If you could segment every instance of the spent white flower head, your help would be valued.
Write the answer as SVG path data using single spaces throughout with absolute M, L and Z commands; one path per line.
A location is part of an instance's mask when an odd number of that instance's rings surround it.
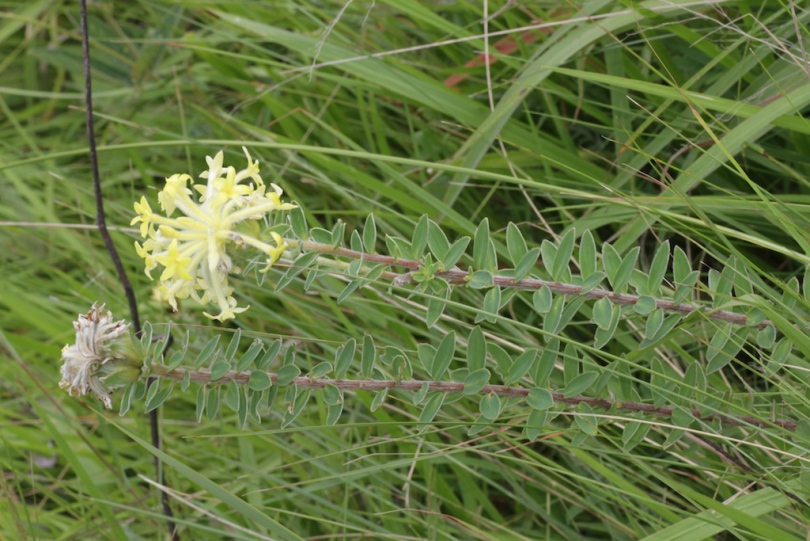
M 193 185 L 194 191 L 187 186 L 193 178 L 186 174 L 176 174 L 168 177 L 164 188 L 157 197 L 166 216 L 153 212 L 145 196 L 133 206 L 138 214 L 131 223 L 140 223 L 140 233 L 146 239 L 142 244 L 135 242 L 136 251 L 145 261 L 145 273 L 151 278 L 151 271 L 160 266 L 164 269 L 160 277 L 159 296 L 177 310 L 177 299 L 191 297 L 203 304 L 216 303 L 220 311 L 217 315 L 204 314 L 210 318 L 222 321 L 232 318 L 249 307 L 238 307 L 228 280 L 229 273 L 238 272 L 226 250 L 229 241 L 241 246 L 252 246 L 267 255 L 265 273 L 277 261 L 288 247 L 280 235 L 271 233 L 275 246 L 236 230 L 238 224 L 248 221 L 256 222 L 272 211 L 294 209 L 297 205 L 281 202 L 282 189 L 271 182 L 269 194 L 259 172 L 258 161 L 253 160 L 247 150 L 243 147 L 247 160 L 247 167 L 238 172 L 232 167 L 223 167 L 223 151 L 218 152 L 214 157 L 206 157 L 208 169 L 199 176 L 206 179 L 206 184 Z M 180 211 L 182 216 L 171 218 L 175 211 Z M 195 190 L 199 194 L 196 201 L 192 196 Z M 251 184 L 240 184 L 250 180 Z
M 122 320 L 114 321 L 111 312 L 103 313 L 106 305 L 94 303 L 88 314 L 80 314 L 74 324 L 76 335 L 75 343 L 65 345 L 62 351 L 61 388 L 66 388 L 71 396 L 81 396 L 93 392 L 105 405 L 108 410 L 112 408 L 111 394 L 113 389 L 124 384 L 120 377 L 123 371 L 128 373 L 128 380 L 135 381 L 139 372 L 136 362 L 127 352 L 129 324 Z M 117 383 L 113 384 L 107 379 L 114 374 L 118 375 Z

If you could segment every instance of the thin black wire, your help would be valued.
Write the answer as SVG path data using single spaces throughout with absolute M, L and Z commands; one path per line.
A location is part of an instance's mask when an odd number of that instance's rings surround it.
M 138 336 L 142 333 L 136 299 L 132 286 L 107 228 L 102 196 L 95 138 L 92 99 L 92 92 L 86 0 L 80 0 L 81 14 L 82 43 L 85 91 L 86 122 L 91 166 L 97 210 L 96 224 L 116 269 L 128 302 L 132 327 Z M 161 490 L 161 499 L 164 515 L 166 516 L 171 540 L 176 541 L 180 539 L 169 502 L 167 491 Z M 158 410 L 156 409 L 149 413 L 151 438 L 152 445 L 157 449 L 161 447 Z M 166 486 L 160 461 L 156 455 L 154 461 L 158 481 L 161 485 Z M 154 380 L 150 378 L 146 385 L 151 385 Z M 172 341 L 170 336 L 167 345 L 167 349 Z

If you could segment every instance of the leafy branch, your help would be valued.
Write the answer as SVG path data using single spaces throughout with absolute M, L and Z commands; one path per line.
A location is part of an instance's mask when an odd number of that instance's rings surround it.
M 556 403 L 574 407 L 583 403 L 593 408 L 630 413 L 642 413 L 656 417 L 671 418 L 677 408 L 636 402 L 621 401 L 577 395 L 573 396 L 563 392 L 549 391 L 540 398 L 528 388 L 489 384 L 474 388 L 461 382 L 409 380 L 371 380 L 314 378 L 307 376 L 298 376 L 284 383 L 299 389 L 320 390 L 331 387 L 344 391 L 399 391 L 451 393 L 490 395 L 531 399 L 530 405 L 533 409 L 546 410 Z M 232 381 L 244 386 L 256 381 L 256 373 L 229 371 L 213 379 L 211 371 L 203 369 L 197 370 L 186 368 L 167 370 L 155 365 L 153 374 L 165 379 L 180 382 L 189 379 L 192 383 L 226 385 Z M 728 426 L 751 426 L 761 428 L 779 427 L 791 431 L 796 431 L 797 422 L 789 419 L 774 419 L 768 422 L 753 416 L 739 416 L 704 412 L 697 408 L 687 410 L 695 420 L 704 422 L 719 421 Z M 273 386 L 279 384 L 280 374 L 267 371 L 266 376 Z M 543 401 L 547 395 L 552 401 Z
M 586 286 L 552 281 L 532 277 L 519 279 L 509 276 L 495 274 L 490 277 L 492 286 L 514 288 L 524 290 L 539 290 L 546 288 L 556 294 L 581 297 L 591 300 L 606 299 L 612 303 L 621 306 L 634 306 L 648 300 L 642 296 L 615 292 L 599 288 L 590 288 Z M 425 262 L 363 252 L 312 241 L 302 241 L 288 238 L 284 240 L 291 249 L 299 249 L 305 252 L 315 252 L 364 261 L 366 263 L 377 263 L 392 267 L 412 269 L 411 273 L 387 275 L 398 286 L 404 286 L 413 282 L 417 272 L 425 266 Z M 698 311 L 708 318 L 733 324 L 760 329 L 774 325 L 770 320 L 758 318 L 752 323 L 750 317 L 744 314 L 693 304 L 658 298 L 653 298 L 654 308 L 687 315 Z M 442 279 L 453 285 L 469 285 L 476 274 L 459 269 L 451 269 L 432 273 L 434 278 Z

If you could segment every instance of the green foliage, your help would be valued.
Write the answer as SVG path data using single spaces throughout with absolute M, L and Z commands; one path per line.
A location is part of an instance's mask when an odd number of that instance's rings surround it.
M 95 300 L 106 300 L 117 317 L 129 319 L 115 271 L 97 231 L 84 124 L 76 3 L 9 3 L 0 30 L 3 67 L 2 268 L 0 324 L 3 353 L 4 494 L 0 535 L 7 538 L 153 538 L 165 530 L 151 462 L 158 455 L 172 489 L 188 496 L 187 504 L 170 499 L 185 539 L 470 537 L 590 539 L 804 537 L 807 517 L 808 373 L 808 131 L 802 113 L 810 102 L 799 53 L 807 38 L 807 14 L 773 2 L 753 6 L 725 3 L 723 24 L 682 3 L 647 3 L 637 10 L 606 2 L 591 5 L 586 17 L 564 6 L 551 11 L 538 4 L 422 4 L 292 4 L 90 3 L 90 23 L 97 135 L 107 220 L 147 325 L 133 348 L 145 362 L 144 379 L 115 393 L 126 426 L 101 413 L 92 395 L 72 399 L 57 391 L 59 350 L 72 339 L 70 321 Z M 224 149 L 229 163 L 239 163 L 243 143 L 260 161 L 265 184 L 277 183 L 300 207 L 259 227 L 285 235 L 292 248 L 264 275 L 262 256 L 247 246 L 230 246 L 228 255 L 244 275 L 231 277 L 237 299 L 251 309 L 223 327 L 203 317 L 194 298 L 180 298 L 176 313 L 157 301 L 132 246 L 132 201 L 143 195 L 159 210 L 155 193 L 171 173 L 198 173 L 204 157 Z M 148 445 L 146 408 L 159 408 L 165 453 Z M 489 65 L 470 63 L 487 48 L 495 58 Z M 482 16 L 501 35 L 480 36 Z M 340 388 L 337 372 L 349 383 L 392 387 Z M 515 32 L 540 20 L 551 27 Z M 169 327 L 176 341 L 163 352 Z M 159 380 L 147 389 L 146 372 Z

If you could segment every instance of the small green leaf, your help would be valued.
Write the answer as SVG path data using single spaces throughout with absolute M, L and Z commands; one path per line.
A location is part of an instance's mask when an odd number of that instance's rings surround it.
M 593 411 L 591 407 L 586 404 L 579 404 L 579 410 L 586 414 L 577 414 L 574 419 L 576 425 L 582 433 L 588 436 L 596 436 L 598 431 L 598 425 L 596 417 L 589 414 Z M 571 445 L 574 445 L 573 441 Z
M 321 254 L 313 251 L 301 254 L 284 273 L 276 285 L 275 290 L 276 294 L 280 292 L 291 283 L 303 271 L 309 268 L 312 264 Z
M 489 370 L 485 368 L 481 368 L 471 372 L 470 372 L 464 380 L 464 394 L 478 394 L 489 382 L 491 375 Z
M 677 245 L 674 250 L 673 261 L 673 275 L 675 283 L 679 285 L 685 285 L 691 272 L 692 272 L 689 260 L 684 251 Z
M 450 292 L 449 289 L 442 293 L 439 293 L 435 296 L 428 299 L 426 317 L 426 324 L 429 329 L 433 327 L 438 320 L 442 315 L 447 305 L 448 296 Z
M 506 236 L 507 250 L 511 260 L 516 267 L 519 263 L 528 252 L 528 248 L 525 239 L 517 226 L 510 221 L 507 226 Z
M 241 328 L 238 328 L 234 333 L 231 340 L 225 353 L 225 360 L 230 363 L 232 362 L 238 349 L 239 343 L 241 339 Z
M 622 261 L 621 265 L 617 271 L 615 283 L 611 282 L 616 292 L 621 292 L 630 279 L 631 276 L 635 268 L 640 249 L 637 246 L 629 251 Z
M 348 283 L 339 295 L 336 302 L 340 304 L 354 292 L 359 286 L 363 284 L 363 281 L 358 279 L 359 280 L 354 280 Z
M 305 376 L 311 379 L 317 379 L 325 377 L 328 374 L 333 371 L 334 367 L 332 363 L 327 361 L 317 363 Z
M 136 385 L 135 383 L 131 383 L 126 387 L 122 393 L 122 397 L 119 410 L 119 416 L 123 417 L 130 409 Z M 185 376 L 189 375 L 189 371 L 185 371 Z
M 556 257 L 551 272 L 555 281 L 562 281 L 566 271 L 569 269 L 570 262 L 573 252 L 575 243 L 576 231 L 572 228 L 566 232 L 560 240 L 557 249 Z
M 426 397 L 428 392 L 430 388 L 430 382 L 424 382 L 418 391 L 413 395 L 412 402 L 414 405 L 418 405 L 422 403 Z
M 293 234 L 299 239 L 303 240 L 307 240 L 309 236 L 305 215 L 303 210 L 299 205 L 290 211 L 289 216 Z
M 660 329 L 663 324 L 665 315 L 663 310 L 659 309 L 654 311 L 648 316 L 646 324 L 645 333 L 645 337 L 649 339 L 654 338 Z
M 495 421 L 500 415 L 502 406 L 500 396 L 492 391 L 482 397 L 479 406 L 481 416 L 489 421 Z
M 535 386 L 543 386 L 553 371 L 555 363 L 559 355 L 560 340 L 556 338 L 552 338 L 542 352 L 539 361 L 536 366 L 536 370 L 533 379 Z
M 434 363 L 436 358 L 436 348 L 428 344 L 421 343 L 417 345 L 417 353 L 422 365 L 427 373 L 432 375 Z M 386 355 L 388 350 L 393 348 L 386 348 Z M 385 360 L 387 356 L 383 356 L 383 360 Z M 394 361 L 392 357 L 390 361 Z
M 726 365 L 735 357 L 742 347 L 745 342 L 745 335 L 749 329 L 744 328 L 738 328 L 736 332 L 731 333 L 731 328 L 725 331 L 732 336 L 727 336 L 723 343 L 722 349 L 718 350 L 710 346 L 707 352 L 707 360 L 710 355 L 713 355 L 707 367 L 707 373 L 712 373 L 722 368 Z
M 340 403 L 328 405 L 327 412 L 327 417 L 326 422 L 327 426 L 332 426 L 336 424 L 342 414 L 344 406 L 343 402 Z
M 686 431 L 678 429 L 673 429 L 675 430 L 671 430 L 662 446 L 664 450 L 667 449 L 676 443 L 682 438 Z
M 641 315 L 647 315 L 654 311 L 657 306 L 656 299 L 650 296 L 640 296 L 637 302 L 633 306 L 633 311 Z
M 225 395 L 225 403 L 230 409 L 234 411 L 238 411 L 240 407 L 241 397 L 241 391 L 240 387 L 235 380 L 231 380 L 227 385 Z
M 217 335 L 209 340 L 203 348 L 194 363 L 195 368 L 199 369 L 210 359 L 214 352 L 214 351 L 218 344 L 221 335 Z
M 207 398 L 207 394 L 208 388 L 204 385 L 200 385 L 196 397 L 196 417 L 197 423 L 200 423 L 206 408 Z
M 711 361 L 713 359 L 720 353 L 728 340 L 729 340 L 731 333 L 730 325 L 724 325 L 716 330 L 710 342 L 707 352 L 707 360 Z
M 145 408 L 145 413 L 148 413 L 158 408 L 169 396 L 174 388 L 174 384 L 161 387 L 156 393 L 149 393 Z M 153 388 L 158 388 L 158 382 L 156 381 L 152 385 Z
M 560 295 L 553 299 L 551 307 L 546 316 L 543 322 L 543 330 L 550 334 L 556 334 L 562 320 L 563 311 L 565 307 L 565 296 Z
M 139 345 L 138 349 L 141 356 L 145 357 L 147 352 L 149 352 L 152 345 L 153 329 L 152 325 L 148 320 L 144 324 L 141 332 Z
M 611 244 L 605 242 L 602 247 L 603 261 L 604 269 L 609 282 L 613 285 L 617 281 L 618 275 L 622 262 L 622 258 Z
M 532 296 L 533 306 L 536 311 L 541 314 L 547 314 L 551 308 L 553 298 L 553 294 L 547 285 L 543 285 L 540 289 L 536 290 Z
M 623 448 L 625 452 L 628 452 L 642 442 L 648 433 L 652 425 L 648 423 L 643 423 L 635 421 L 626 424 L 622 434 Z
M 425 247 L 427 246 L 428 234 L 428 218 L 426 214 L 422 214 L 416 225 L 411 242 L 411 258 L 418 261 L 422 259 Z
M 495 323 L 497 320 L 495 316 L 497 315 L 500 309 L 501 301 L 501 292 L 499 287 L 490 288 L 485 295 L 483 304 L 482 311 L 477 314 L 475 320 L 475 324 L 485 319 L 491 323 Z
M 489 428 L 489 423 L 483 421 L 480 413 L 475 419 L 469 428 L 467 432 L 468 437 L 472 437 Z
M 455 351 L 455 332 L 451 331 L 443 338 L 436 351 L 435 357 L 430 372 L 431 378 L 435 381 L 439 381 L 444 375 L 452 362 Z
M 505 378 L 511 368 L 513 361 L 510 355 L 502 347 L 495 343 L 490 343 L 488 346 L 488 352 L 492 359 L 495 365 L 495 371 L 503 378 Z
M 289 364 L 284 366 L 279 370 L 277 380 L 277 384 L 281 386 L 286 386 L 293 382 L 295 378 L 299 376 L 301 372 L 300 368 L 296 365 L 292 364 Z
M 388 393 L 388 389 L 386 388 L 381 391 L 375 395 L 370 406 L 370 410 L 372 413 L 381 407 L 384 402 L 386 398 Z
M 516 383 L 522 379 L 534 366 L 535 361 L 537 358 L 538 350 L 530 348 L 524 351 L 514 362 L 510 368 L 503 384 L 508 386 Z
M 445 398 L 445 393 L 439 392 L 433 394 L 426 402 L 420 414 L 418 423 L 422 424 L 431 423 L 441 407 Z
M 541 256 L 543 265 L 553 280 L 553 271 L 557 255 L 557 248 L 555 244 L 547 239 L 545 239 L 541 244 L 540 251 L 541 249 Z
M 285 411 L 282 420 L 281 427 L 285 428 L 291 424 L 301 413 L 309 400 L 311 393 L 309 389 L 304 389 L 297 392 L 294 399 Z
M 282 344 L 280 340 L 277 339 L 270 344 L 266 353 L 262 357 L 255 365 L 257 370 L 266 371 L 270 365 L 275 359 L 279 352 Z
M 757 333 L 756 340 L 759 347 L 766 349 L 772 347 L 774 343 L 776 336 L 776 328 L 772 325 L 768 325 L 760 329 Z
M 335 357 L 335 379 L 344 379 L 353 359 L 356 349 L 356 340 L 352 338 L 343 345 L 338 348 Z
M 594 303 L 593 312 L 593 320 L 599 328 L 599 329 L 606 330 L 610 328 L 613 316 L 614 306 L 607 297 L 603 297 Z
M 217 416 L 219 411 L 220 401 L 220 394 L 221 388 L 218 386 L 209 391 L 207 395 L 206 413 L 209 420 L 214 420 Z
M 332 245 L 332 232 L 322 228 L 314 227 L 309 230 L 309 236 L 317 243 L 328 245 Z
M 467 351 L 467 362 L 469 373 L 471 374 L 483 369 L 486 363 L 487 347 L 486 341 L 483 332 L 479 326 L 475 326 L 470 333 L 468 340 Z
M 592 276 L 596 271 L 597 267 L 595 243 L 592 235 L 590 231 L 587 229 L 580 239 L 579 258 L 580 269 L 582 277 L 585 278 Z
M 647 284 L 647 290 L 650 295 L 654 295 L 659 289 L 662 283 L 669 263 L 670 253 L 670 244 L 668 240 L 658 247 L 651 263 Z
M 523 433 L 526 438 L 533 441 L 539 437 L 548 421 L 548 413 L 544 410 L 533 409 L 529 414 Z
M 366 334 L 363 338 L 363 348 L 361 360 L 361 374 L 364 379 L 369 379 L 372 377 L 377 354 L 373 339 L 370 335 Z
M 262 391 L 271 387 L 272 385 L 272 381 L 266 372 L 256 370 L 251 372 L 249 383 L 249 388 L 254 391 Z
M 572 381 L 580 374 L 582 365 L 576 348 L 573 343 L 568 342 L 565 346 L 562 358 L 563 366 L 563 380 L 566 385 Z
M 528 251 L 518 263 L 515 268 L 514 275 L 514 280 L 519 281 L 526 277 L 534 268 L 540 255 L 540 248 L 535 247 Z
M 430 250 L 436 258 L 437 261 L 443 261 L 447 254 L 450 248 L 450 244 L 444 232 L 439 225 L 431 220 L 428 220 L 428 235 L 427 239 Z
M 185 351 L 175 351 L 166 363 L 166 370 L 171 371 L 177 368 L 181 365 L 183 360 L 185 356 Z
M 341 245 L 344 238 L 345 228 L 345 224 L 342 220 L 338 219 L 330 233 L 330 243 L 332 247 L 336 248 Z
M 494 260 L 493 243 L 491 239 L 489 227 L 489 221 L 486 217 L 476 229 L 474 236 L 473 247 L 473 268 L 494 271 Z
M 323 388 L 323 398 L 324 402 L 328 405 L 333 405 L 343 403 L 344 399 L 342 390 L 335 386 L 336 385 L 328 384 Z
M 464 254 L 470 241 L 470 237 L 464 236 L 455 241 L 447 252 L 442 262 L 443 266 L 447 269 L 452 269 Z
M 262 351 L 262 342 L 256 338 L 246 352 L 235 365 L 236 372 L 241 372 L 247 370 Z
M 358 231 L 354 230 L 351 234 L 350 239 L 350 246 L 352 250 L 356 252 L 363 253 L 363 245 L 362 240 Z
M 369 214 L 366 218 L 363 230 L 363 243 L 366 252 L 372 254 L 375 252 L 377 239 L 377 233 L 376 222 L 373 214 Z
M 672 423 L 680 428 L 688 428 L 695 420 L 691 413 L 686 409 L 682 407 L 676 406 L 673 410 L 671 417 Z
M 467 282 L 467 286 L 474 289 L 479 289 L 488 288 L 493 286 L 493 274 L 489 271 L 483 270 L 479 270 L 472 273 L 471 279 Z
M 546 410 L 550 408 L 555 404 L 551 392 L 545 389 L 535 388 L 530 391 L 526 398 L 527 403 L 533 410 Z
M 790 354 L 792 349 L 792 345 L 790 341 L 786 338 L 782 338 L 776 345 L 773 350 L 770 358 L 772 362 L 778 365 L 783 365 L 787 360 Z
M 595 288 L 599 287 L 605 278 L 605 274 L 601 271 L 597 271 L 588 276 L 583 282 L 581 286 L 581 290 L 580 294 L 583 295 L 587 294 Z
M 570 382 L 562 391 L 565 398 L 571 398 L 580 395 L 587 390 L 590 386 L 598 377 L 598 373 L 594 371 L 589 371 L 579 375 Z
M 211 369 L 210 381 L 213 382 L 221 378 L 231 370 L 231 365 L 227 361 L 221 360 L 216 362 L 215 362 Z

